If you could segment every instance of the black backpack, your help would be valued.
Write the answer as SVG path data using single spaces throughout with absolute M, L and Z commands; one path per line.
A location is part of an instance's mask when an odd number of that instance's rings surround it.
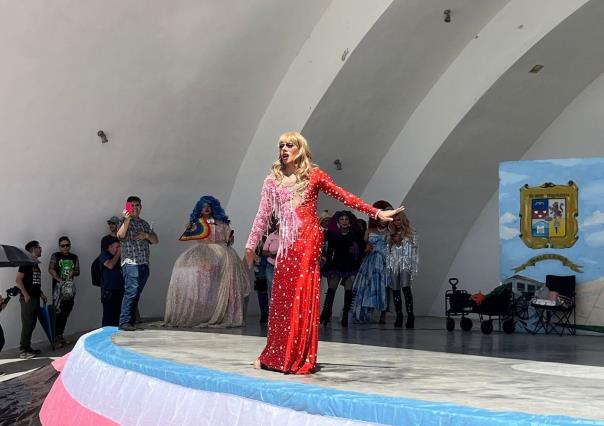
M 100 255 L 92 262 L 91 267 L 91 277 L 92 285 L 94 286 L 101 287 L 102 281 L 102 270 L 100 262 Z

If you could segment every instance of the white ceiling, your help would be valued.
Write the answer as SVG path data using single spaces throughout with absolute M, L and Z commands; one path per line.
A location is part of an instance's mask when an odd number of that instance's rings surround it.
M 436 0 L 430 1 L 410 0 L 406 1 L 395 1 L 368 32 L 324 95 L 304 127 L 304 133 L 313 143 L 313 153 L 317 162 L 334 173 L 334 177 L 352 191 L 361 193 L 386 153 L 418 105 L 449 66 L 472 39 L 509 0 L 493 0 L 481 2 L 470 0 Z M 443 22 L 443 9 L 452 9 L 453 18 L 450 24 Z M 340 158 L 344 166 L 342 171 L 336 173 L 333 161 Z M 405 167 L 413 158 L 400 158 L 400 167 Z M 402 198 L 390 201 L 399 204 Z
M 421 310 L 435 298 L 457 252 L 474 222 L 498 187 L 498 162 L 520 159 L 565 107 L 588 85 L 604 71 L 604 28 L 601 24 L 604 13 L 604 2 L 589 2 L 553 29 L 507 70 L 476 103 L 451 133 L 424 169 L 403 201 L 412 209 L 415 223 L 421 234 L 423 258 L 422 273 L 418 280 L 418 297 Z M 545 67 L 537 75 L 527 72 L 537 63 Z M 483 284 L 485 289 L 496 286 L 496 282 Z

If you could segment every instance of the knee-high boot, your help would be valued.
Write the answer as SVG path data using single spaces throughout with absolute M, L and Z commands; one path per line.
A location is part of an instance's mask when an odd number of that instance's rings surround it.
M 351 290 L 345 290 L 344 303 L 343 312 L 343 316 L 341 322 L 342 327 L 348 327 L 348 318 L 353 299 L 353 291 Z
M 395 307 L 396 313 L 396 319 L 394 323 L 394 327 L 397 328 L 401 328 L 403 324 L 403 318 L 404 318 L 402 310 L 402 304 L 401 291 L 399 290 L 393 290 L 393 299 Z
M 320 316 L 320 323 L 324 325 L 328 324 L 331 318 L 332 314 L 332 308 L 336 291 L 335 289 L 328 288 L 326 295 L 322 312 Z
M 405 300 L 405 304 L 406 310 L 408 317 L 405 325 L 407 329 L 408 328 L 414 328 L 414 324 L 413 303 L 413 298 L 411 290 L 411 287 L 403 287 L 402 289 Z

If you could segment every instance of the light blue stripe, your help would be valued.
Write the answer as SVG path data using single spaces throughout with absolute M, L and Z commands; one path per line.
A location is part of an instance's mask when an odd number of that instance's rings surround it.
M 439 403 L 346 391 L 329 388 L 282 381 L 263 380 L 238 374 L 212 370 L 207 368 L 187 365 L 146 356 L 113 344 L 111 337 L 118 330 L 114 327 L 106 327 L 102 331 L 86 337 L 84 344 L 86 350 L 96 358 L 116 367 L 133 371 L 182 386 L 212 392 L 226 393 L 282 407 L 315 414 L 392 425 L 426 425 L 459 426 L 499 425 L 503 426 L 570 425 L 604 425 L 604 422 L 563 416 L 536 415 L 518 412 L 497 412 L 484 409 L 472 408 L 449 403 Z M 565 403 L 562 395 L 560 402 Z

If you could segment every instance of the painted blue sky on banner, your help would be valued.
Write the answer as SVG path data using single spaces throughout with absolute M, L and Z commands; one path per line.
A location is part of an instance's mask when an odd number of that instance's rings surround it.
M 546 274 L 567 275 L 576 274 L 579 283 L 589 282 L 604 276 L 604 158 L 571 159 L 504 162 L 500 164 L 499 171 L 500 184 L 499 189 L 499 226 L 500 230 L 501 278 L 504 279 L 515 274 L 513 270 L 534 256 L 549 253 L 555 253 L 564 256 L 573 262 L 583 267 L 583 273 L 576 273 L 555 260 L 546 260 L 517 273 L 543 282 Z M 558 185 L 566 185 L 571 179 L 579 187 L 579 238 L 573 247 L 564 249 L 532 249 L 526 246 L 519 237 L 520 188 L 525 184 L 532 186 L 539 186 L 546 182 L 551 182 Z

